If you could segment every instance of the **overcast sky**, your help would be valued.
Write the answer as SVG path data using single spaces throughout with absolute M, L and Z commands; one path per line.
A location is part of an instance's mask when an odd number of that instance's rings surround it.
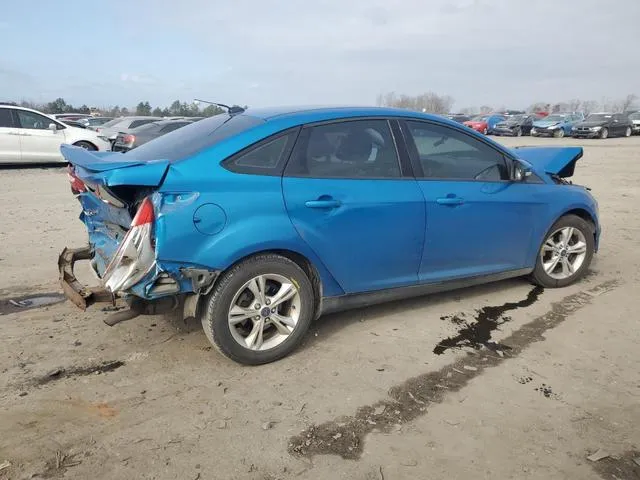
M 0 17 L 0 100 L 48 101 L 60 96 L 73 104 L 134 106 L 140 100 L 163 106 L 178 98 L 186 102 L 196 98 L 257 106 L 289 104 L 374 104 L 379 93 L 392 91 L 414 95 L 428 91 L 451 95 L 456 101 L 454 109 L 485 104 L 519 109 L 537 101 L 554 102 L 571 99 L 616 99 L 633 92 L 640 93 L 640 0 L 236 0 L 111 0 L 103 2 L 84 0 L 23 1 L 4 0 Z

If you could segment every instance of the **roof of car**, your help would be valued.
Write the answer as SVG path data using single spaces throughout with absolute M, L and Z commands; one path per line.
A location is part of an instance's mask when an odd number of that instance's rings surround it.
M 439 115 L 425 113 L 404 109 L 384 107 L 350 106 L 290 106 L 286 107 L 256 108 L 247 109 L 243 114 L 244 115 L 260 118 L 266 121 L 277 119 L 287 118 L 291 120 L 298 118 L 302 123 L 307 122 L 353 117 L 382 116 L 408 117 L 430 119 L 442 122 L 442 121 L 449 122 L 449 120 Z

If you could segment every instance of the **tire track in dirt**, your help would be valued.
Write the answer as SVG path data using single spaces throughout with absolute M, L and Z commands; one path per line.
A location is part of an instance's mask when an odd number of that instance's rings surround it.
M 312 425 L 298 435 L 290 439 L 288 450 L 291 455 L 309 457 L 329 454 L 338 455 L 344 459 L 357 459 L 362 455 L 365 436 L 375 430 L 387 433 L 395 426 L 409 422 L 426 413 L 428 404 L 441 403 L 448 392 L 457 392 L 486 369 L 498 366 L 503 362 L 518 355 L 533 343 L 544 340 L 544 333 L 562 323 L 572 314 L 591 303 L 594 297 L 612 291 L 621 283 L 615 279 L 600 283 L 592 288 L 565 297 L 559 301 L 552 304 L 549 311 L 530 322 L 525 324 L 500 343 L 508 347 L 508 355 L 500 356 L 486 348 L 482 353 L 459 360 L 437 371 L 424 374 L 410 379 L 399 385 L 392 387 L 389 392 L 391 399 L 360 407 L 354 416 L 346 416 L 318 425 Z

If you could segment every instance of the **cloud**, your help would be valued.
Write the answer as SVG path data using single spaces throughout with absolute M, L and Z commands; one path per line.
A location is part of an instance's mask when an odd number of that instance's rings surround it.
M 156 84 L 157 80 L 151 76 L 132 73 L 120 73 L 120 81 L 125 82 L 136 84 L 142 84 L 149 85 Z

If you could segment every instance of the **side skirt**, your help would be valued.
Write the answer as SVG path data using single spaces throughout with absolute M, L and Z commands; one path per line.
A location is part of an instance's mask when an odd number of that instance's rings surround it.
M 429 283 L 369 292 L 322 298 L 320 309 L 320 315 L 357 308 L 362 308 L 377 304 L 458 289 L 513 278 L 530 274 L 534 268 L 525 268 L 493 274 Z

